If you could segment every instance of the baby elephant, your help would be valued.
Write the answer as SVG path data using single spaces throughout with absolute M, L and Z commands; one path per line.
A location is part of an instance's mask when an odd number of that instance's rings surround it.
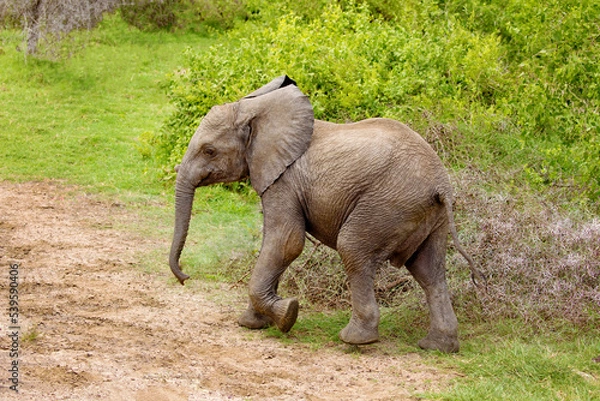
M 187 236 L 195 188 L 213 183 L 238 181 L 249 177 L 253 187 L 261 197 L 264 215 L 263 243 L 249 285 L 249 306 L 238 321 L 247 328 L 262 328 L 273 322 L 283 332 L 289 331 L 296 322 L 299 302 L 294 298 L 283 299 L 276 294 L 278 280 L 288 266 L 303 250 L 306 232 L 339 253 L 349 278 L 352 300 L 352 316 L 349 323 L 340 333 L 340 339 L 349 344 L 368 344 L 378 340 L 379 309 L 374 294 L 374 278 L 378 265 L 387 260 L 396 267 L 406 266 L 425 292 L 431 315 L 429 333 L 419 343 L 419 347 L 447 352 L 458 352 L 457 321 L 451 302 L 445 276 L 446 237 L 451 233 L 456 248 L 467 260 L 474 275 L 478 274 L 471 259 L 458 244 L 452 210 L 452 190 L 447 173 L 435 152 L 419 135 L 403 124 L 389 119 L 371 119 L 349 124 L 337 124 L 316 120 L 309 100 L 287 75 L 276 79 L 237 102 L 213 107 L 204 118 L 193 137 L 178 169 L 176 185 L 176 212 L 174 236 L 170 253 L 170 268 L 182 284 L 189 277 L 180 270 L 179 259 Z

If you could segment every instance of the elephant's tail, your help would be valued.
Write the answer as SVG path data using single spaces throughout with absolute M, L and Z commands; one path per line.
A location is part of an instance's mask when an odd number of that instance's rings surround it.
M 455 247 L 461 255 L 465 258 L 468 263 L 473 283 L 478 287 L 487 288 L 487 280 L 484 274 L 483 274 L 475 267 L 475 263 L 468 253 L 464 250 L 460 244 L 453 215 L 452 202 L 452 196 L 443 191 L 438 192 L 440 201 L 445 207 L 449 224 L 450 231 L 453 241 Z

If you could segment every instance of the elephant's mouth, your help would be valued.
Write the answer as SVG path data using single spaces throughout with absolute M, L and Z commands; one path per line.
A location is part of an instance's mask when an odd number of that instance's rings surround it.
M 222 172 L 218 171 L 211 171 L 199 181 L 195 187 L 196 188 L 211 185 L 217 183 L 221 183 L 231 181 L 228 177 L 227 175 Z
M 212 172 L 209 172 L 206 176 L 201 179 L 200 180 L 195 186 L 196 188 L 209 185 L 215 182 L 214 181 L 212 178 L 213 176 Z

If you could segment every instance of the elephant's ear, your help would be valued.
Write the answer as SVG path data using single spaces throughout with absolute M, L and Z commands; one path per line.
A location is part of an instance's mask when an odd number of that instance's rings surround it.
M 247 99 L 257 97 L 268 93 L 281 88 L 291 85 L 297 86 L 296 82 L 290 78 L 286 75 L 283 75 L 274 79 L 269 83 L 265 85 L 257 90 L 244 97 L 243 99 Z
M 246 159 L 253 188 L 262 196 L 266 189 L 277 180 L 286 169 L 304 153 L 310 144 L 314 120 L 313 110 L 309 100 L 295 85 L 288 85 L 282 88 L 268 91 L 256 97 L 242 99 L 239 103 L 239 118 L 241 123 L 250 125 L 250 131 L 246 153 Z

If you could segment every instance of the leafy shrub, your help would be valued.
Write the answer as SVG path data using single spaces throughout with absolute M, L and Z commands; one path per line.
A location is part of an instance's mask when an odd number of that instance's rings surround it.
M 179 0 L 163 0 L 159 1 L 149 0 L 135 0 L 137 1 L 126 2 L 120 9 L 123 20 L 141 30 L 170 29 L 174 27 L 177 21 L 176 13 L 181 10 L 182 2 Z
M 131 25 L 143 30 L 152 30 L 163 29 L 172 30 L 176 28 L 194 31 L 201 31 L 207 27 L 219 29 L 228 29 L 233 27 L 237 19 L 246 17 L 245 3 L 241 0 L 132 0 L 121 6 L 121 12 L 123 19 Z
M 502 1 L 454 0 L 444 2 L 447 12 L 457 16 L 469 30 L 497 35 L 504 50 L 511 90 L 506 92 L 498 102 L 503 112 L 518 126 L 520 135 L 528 145 L 536 147 L 538 155 L 530 162 L 524 164 L 524 170 L 530 181 L 553 186 L 563 186 L 572 192 L 575 187 L 581 190 L 584 196 L 594 201 L 600 199 L 600 150 L 597 137 L 600 127 L 600 65 L 597 61 L 600 57 L 600 47 L 597 43 L 600 17 L 600 4 L 594 1 L 564 0 L 553 0 L 545 2 L 527 1 Z
M 214 28 L 221 29 L 229 29 L 234 27 L 236 22 L 247 18 L 247 12 L 245 4 L 243 0 L 190 0 L 194 6 L 190 8 L 191 14 L 188 14 L 188 28 L 194 21 L 194 16 L 198 17 L 200 21 Z
M 170 167 L 179 160 L 200 119 L 213 105 L 236 100 L 278 75 L 286 73 L 295 79 L 303 91 L 310 97 L 317 118 L 339 121 L 357 120 L 377 116 L 392 117 L 423 127 L 430 123 L 422 117 L 424 110 L 437 118 L 458 119 L 466 108 L 495 91 L 503 90 L 503 70 L 498 43 L 493 36 L 485 37 L 472 34 L 458 26 L 442 25 L 425 28 L 396 27 L 377 19 L 362 5 L 344 10 L 336 5 L 325 8 L 319 19 L 307 23 L 293 14 L 288 14 L 271 23 L 249 22 L 230 32 L 207 53 L 199 54 L 191 50 L 186 53 L 187 67 L 176 72 L 171 76 L 170 95 L 176 110 L 154 142 L 162 162 Z M 481 64 L 484 56 L 488 62 Z
M 436 126 L 450 125 L 466 139 L 455 149 L 462 157 L 454 159 L 459 167 L 467 161 L 481 168 L 491 168 L 532 185 L 539 190 L 554 189 L 564 197 L 593 202 L 600 196 L 600 147 L 597 136 L 600 125 L 600 90 L 598 85 L 600 48 L 595 44 L 593 29 L 600 17 L 599 7 L 592 2 L 549 3 L 515 2 L 503 8 L 498 1 L 455 0 L 442 3 L 415 0 L 399 3 L 371 0 L 358 4 L 348 1 L 325 5 L 317 1 L 311 9 L 303 2 L 282 1 L 273 5 L 261 0 L 249 0 L 247 6 L 251 19 L 227 34 L 209 52 L 200 54 L 190 50 L 186 55 L 186 67 L 173 74 L 170 85 L 171 95 L 176 111 L 153 141 L 162 164 L 172 165 L 178 160 L 200 119 L 213 104 L 236 100 L 278 75 L 286 73 L 297 80 L 302 90 L 310 96 L 317 118 L 345 121 L 377 116 L 401 119 L 422 133 Z

